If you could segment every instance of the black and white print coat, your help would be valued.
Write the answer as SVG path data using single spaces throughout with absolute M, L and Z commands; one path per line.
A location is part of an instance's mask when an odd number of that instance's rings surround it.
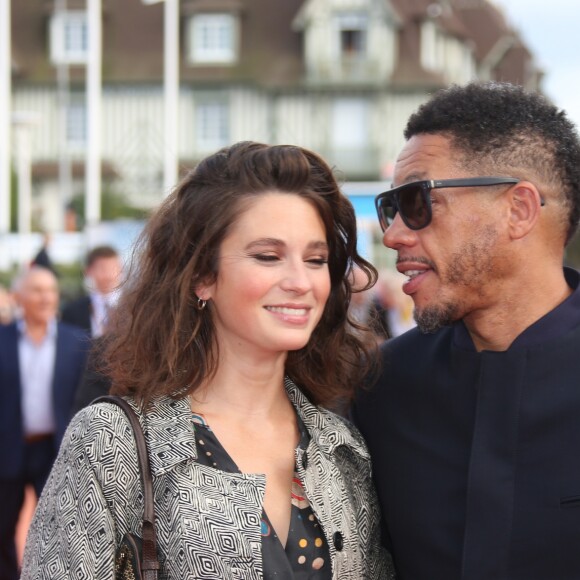
M 135 445 L 130 425 L 122 410 L 113 404 L 99 403 L 82 410 L 72 420 L 33 519 L 26 544 L 22 580 L 78 578 L 114 580 L 114 551 L 126 531 L 140 532 L 143 502 Z M 146 414 L 139 414 L 148 446 L 153 477 L 158 540 L 163 579 L 169 580 L 218 579 L 258 580 L 262 578 L 261 538 L 260 525 L 266 477 L 254 474 L 228 473 L 198 464 L 193 421 L 188 399 L 161 398 Z M 371 477 L 370 459 L 364 442 L 356 429 L 334 414 L 311 404 L 293 383 L 286 380 L 287 392 L 310 434 L 311 439 L 306 451 L 297 450 L 296 463 L 308 498 L 322 528 L 329 546 L 333 578 L 337 580 L 386 579 L 393 578 L 390 560 L 380 545 L 379 512 Z

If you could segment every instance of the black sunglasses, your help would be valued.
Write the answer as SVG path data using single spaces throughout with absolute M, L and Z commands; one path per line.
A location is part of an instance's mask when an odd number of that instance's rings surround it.
M 466 178 L 442 180 L 427 180 L 408 183 L 379 194 L 375 199 L 375 204 L 380 224 L 383 232 L 390 226 L 399 211 L 403 221 L 407 227 L 413 230 L 419 230 L 428 226 L 432 218 L 431 190 L 441 188 L 491 186 L 505 184 L 517 184 L 520 179 L 509 177 L 475 177 L 473 178 Z

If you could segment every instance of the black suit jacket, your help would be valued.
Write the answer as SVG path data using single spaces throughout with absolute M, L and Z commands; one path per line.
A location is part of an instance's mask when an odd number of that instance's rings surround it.
M 92 334 L 91 321 L 92 312 L 93 310 L 90 296 L 85 295 L 69 303 L 62 309 L 61 321 L 81 328 L 84 330 L 90 335 Z
M 541 343 L 528 345 L 514 344 L 505 352 L 477 351 L 465 347 L 458 337 L 469 335 L 461 322 L 426 336 L 416 328 L 382 345 L 383 371 L 377 386 L 359 393 L 352 416 L 368 442 L 375 480 L 385 524 L 385 544 L 391 548 L 400 580 L 579 580 L 580 572 L 580 327 L 568 329 L 579 317 L 569 315 L 570 310 L 580 313 L 580 290 L 567 300 L 576 304 L 555 322 L 556 310 L 535 323 L 535 336 L 545 337 Z M 545 329 L 545 324 L 555 329 L 551 337 Z
M 73 408 L 73 415 L 80 410 L 90 404 L 96 398 L 108 394 L 111 386 L 111 379 L 102 371 L 104 342 L 102 336 L 93 339 L 91 349 L 89 353 L 86 367 L 84 371 L 78 388 L 75 397 Z
M 18 332 L 16 323 L 0 327 L 0 479 L 18 477 L 24 458 L 24 443 L 21 407 L 21 387 L 18 348 Z M 74 397 L 84 369 L 90 339 L 78 329 L 59 322 L 57 332 L 56 354 L 52 390 L 52 403 L 56 422 L 55 445 L 55 455 L 59 446 L 71 416 Z

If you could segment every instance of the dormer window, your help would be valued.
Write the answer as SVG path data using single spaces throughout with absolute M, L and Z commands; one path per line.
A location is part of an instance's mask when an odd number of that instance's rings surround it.
M 50 53 L 51 61 L 56 64 L 85 64 L 87 60 L 88 38 L 88 30 L 86 12 L 82 11 L 66 11 L 52 16 L 50 23 Z
M 336 23 L 338 30 L 338 35 L 339 51 L 342 58 L 360 58 L 366 55 L 368 27 L 368 18 L 366 14 L 355 12 L 340 13 L 336 17 Z
M 233 14 L 219 13 L 203 14 L 199 13 L 194 15 L 190 18 L 188 28 L 189 60 L 194 63 L 227 64 L 235 62 L 237 58 L 237 19 Z

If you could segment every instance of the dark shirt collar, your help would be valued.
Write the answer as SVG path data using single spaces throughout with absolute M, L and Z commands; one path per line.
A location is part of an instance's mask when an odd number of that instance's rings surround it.
M 508 349 L 519 348 L 530 348 L 564 335 L 580 325 L 580 274 L 575 270 L 565 267 L 564 274 L 567 283 L 573 291 L 571 295 L 559 305 L 523 331 L 513 342 Z M 458 347 L 465 350 L 476 350 L 472 339 L 463 321 L 460 321 L 454 324 L 454 344 Z

